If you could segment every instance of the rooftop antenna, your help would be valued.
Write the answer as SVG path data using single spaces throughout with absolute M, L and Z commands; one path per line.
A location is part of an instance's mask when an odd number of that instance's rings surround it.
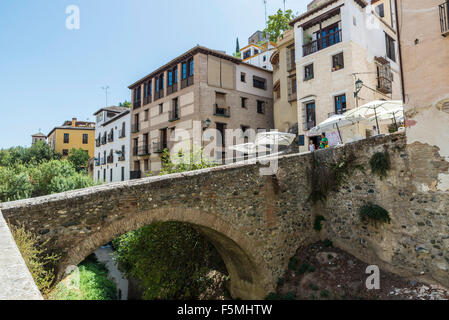
M 266 28 L 267 26 L 267 0 L 262 0 L 264 1 L 265 11 L 265 18 Z
M 108 105 L 108 93 L 109 85 L 108 87 L 107 85 L 101 88 L 105 91 L 106 103 L 105 107 L 109 106 Z

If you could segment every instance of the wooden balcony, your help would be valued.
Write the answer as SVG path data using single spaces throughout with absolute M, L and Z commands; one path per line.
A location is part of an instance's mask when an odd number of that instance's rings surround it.
M 303 46 L 303 56 L 306 56 L 314 53 L 341 42 L 342 40 L 342 30 L 340 29 L 321 38 L 313 41 L 304 45 Z

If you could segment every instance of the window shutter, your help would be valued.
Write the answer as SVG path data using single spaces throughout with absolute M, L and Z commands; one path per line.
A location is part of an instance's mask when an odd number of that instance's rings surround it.
M 287 49 L 286 52 L 286 57 L 287 67 L 287 71 L 290 71 L 292 66 L 291 53 L 291 49 Z

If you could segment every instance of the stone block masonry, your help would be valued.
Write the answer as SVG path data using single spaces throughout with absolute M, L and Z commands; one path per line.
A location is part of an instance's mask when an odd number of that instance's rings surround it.
M 33 279 L 18 248 L 15 243 L 9 228 L 0 210 L 0 300 L 42 300 L 42 295 L 35 284 Z
M 449 286 L 449 193 L 434 188 L 440 174 L 449 170 L 449 164 L 439 156 L 438 148 L 418 143 L 407 145 L 405 134 L 394 134 L 389 136 L 373 138 L 313 153 L 287 155 L 279 158 L 279 170 L 275 176 L 263 176 L 259 175 L 260 164 L 233 164 L 189 172 L 110 184 L 38 198 L 0 204 L 1 209 L 8 223 L 15 225 L 21 224 L 47 242 L 50 249 L 61 255 L 58 270 L 60 279 L 68 265 L 76 265 L 102 245 L 123 234 L 156 221 L 176 221 L 188 223 L 197 228 L 214 244 L 224 261 L 231 277 L 230 290 L 234 298 L 261 299 L 274 289 L 278 280 L 286 270 L 290 257 L 301 247 L 325 238 L 332 240 L 335 245 L 362 260 L 401 275 Z M 356 154 L 356 164 L 364 169 L 353 171 L 338 192 L 331 192 L 324 204 L 311 204 L 308 200 L 311 190 L 311 171 L 315 158 L 325 164 L 341 161 L 343 154 Z M 368 201 L 377 204 L 390 211 L 391 223 L 376 227 L 362 223 L 357 210 Z M 387 177 L 382 180 L 370 172 L 369 161 L 374 152 L 388 150 L 392 165 Z M 313 222 L 316 215 L 322 215 L 326 218 L 321 232 L 313 231 Z

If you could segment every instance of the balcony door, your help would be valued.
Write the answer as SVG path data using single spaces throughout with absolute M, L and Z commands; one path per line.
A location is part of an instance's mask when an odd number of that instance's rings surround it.
M 341 41 L 340 36 L 338 23 L 336 23 L 323 29 L 317 32 L 317 37 L 319 46 L 319 50 L 326 48 L 335 44 Z
M 315 102 L 309 102 L 311 103 L 307 103 L 305 107 L 306 111 L 306 117 L 307 129 L 310 129 L 316 126 L 316 119 L 315 106 Z

